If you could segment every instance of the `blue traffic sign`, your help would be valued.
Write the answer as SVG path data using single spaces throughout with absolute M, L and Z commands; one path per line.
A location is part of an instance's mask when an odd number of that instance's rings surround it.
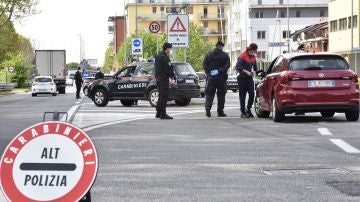
M 90 77 L 90 72 L 88 71 L 84 71 L 82 74 L 82 76 L 86 78 L 86 77 Z
M 139 47 L 141 45 L 141 41 L 137 39 L 136 38 L 133 42 L 133 44 L 135 47 Z

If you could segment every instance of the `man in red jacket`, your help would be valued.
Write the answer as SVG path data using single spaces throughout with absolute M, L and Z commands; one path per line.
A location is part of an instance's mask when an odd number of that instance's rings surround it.
M 256 43 L 251 43 L 247 49 L 242 53 L 238 59 L 236 66 L 237 72 L 238 70 L 239 75 L 237 79 L 239 87 L 239 95 L 240 103 L 241 117 L 244 118 L 252 118 L 254 117 L 251 111 L 252 106 L 254 101 L 254 89 L 253 72 L 257 71 L 256 59 L 256 55 L 258 47 Z M 247 107 L 245 110 L 245 101 L 247 92 L 249 95 Z

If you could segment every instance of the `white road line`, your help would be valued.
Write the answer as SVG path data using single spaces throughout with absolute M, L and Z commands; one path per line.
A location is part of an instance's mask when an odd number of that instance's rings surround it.
M 340 139 L 330 139 L 331 143 L 332 142 L 339 147 L 345 151 L 345 152 L 350 153 L 360 153 L 360 150 L 357 149 L 344 141 Z
M 318 132 L 319 131 L 321 135 L 325 136 L 329 136 L 334 135 L 326 128 L 318 128 Z
M 67 119 L 68 122 L 71 121 L 71 120 L 74 116 L 74 114 L 78 109 L 80 106 L 81 105 L 74 105 L 74 106 L 70 108 L 67 112 L 68 116 L 67 118 L 68 120 Z M 63 116 L 60 121 L 65 122 L 66 120 L 66 116 Z

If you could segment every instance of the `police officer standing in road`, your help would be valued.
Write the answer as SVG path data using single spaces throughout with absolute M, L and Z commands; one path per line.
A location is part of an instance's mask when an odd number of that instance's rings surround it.
M 228 55 L 223 51 L 224 43 L 220 41 L 218 41 L 214 50 L 208 53 L 204 59 L 203 67 L 207 76 L 207 81 L 206 88 L 205 92 L 206 98 L 205 108 L 207 117 L 211 117 L 211 110 L 215 94 L 217 91 L 217 98 L 218 102 L 217 111 L 219 117 L 225 117 L 227 116 L 224 112 L 225 97 L 227 90 L 227 86 L 226 82 L 228 77 L 227 72 L 230 66 L 230 59 Z
M 240 56 L 238 59 L 236 66 L 237 72 L 238 70 L 239 75 L 237 79 L 239 87 L 239 95 L 241 115 L 242 118 L 252 118 L 254 117 L 251 111 L 252 106 L 254 101 L 254 89 L 253 72 L 257 72 L 256 57 L 257 50 L 258 48 L 257 44 L 253 43 L 252 42 Z M 246 96 L 247 92 L 249 95 L 247 107 L 245 110 L 245 104 Z
M 82 87 L 83 82 L 82 75 L 80 71 L 81 69 L 81 67 L 78 67 L 78 71 L 76 72 L 74 76 L 76 87 L 76 97 L 77 99 L 81 98 L 80 95 L 81 85 Z
M 101 68 L 100 67 L 97 69 L 98 71 L 95 75 L 95 80 L 102 79 L 104 78 L 104 74 L 101 72 Z
M 169 56 L 172 46 L 170 43 L 164 43 L 163 46 L 163 51 L 158 54 L 155 58 L 155 74 L 157 86 L 159 94 L 158 102 L 157 105 L 156 110 L 157 112 L 155 117 L 157 118 L 164 119 L 173 119 L 173 117 L 169 116 L 166 112 L 166 107 L 168 99 L 169 93 L 169 80 L 171 77 L 171 82 L 174 82 L 175 78 L 174 71 L 170 61 Z

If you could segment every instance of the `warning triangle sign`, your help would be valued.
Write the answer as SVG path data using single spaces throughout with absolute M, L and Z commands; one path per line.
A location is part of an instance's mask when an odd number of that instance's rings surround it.
M 179 17 L 178 16 L 174 22 L 174 23 L 171 27 L 170 31 L 173 32 L 185 32 L 187 31 L 185 27 Z

